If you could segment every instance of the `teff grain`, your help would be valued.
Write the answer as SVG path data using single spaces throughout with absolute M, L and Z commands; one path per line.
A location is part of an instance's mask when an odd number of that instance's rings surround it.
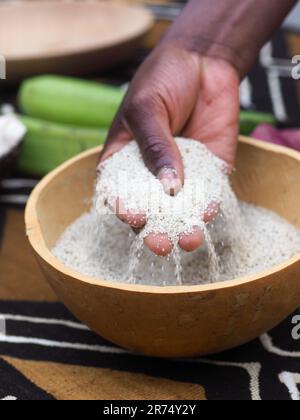
M 182 190 L 175 198 L 166 195 L 161 184 L 148 170 L 144 165 L 136 143 L 132 142 L 107 161 L 101 169 L 101 176 L 97 185 L 94 205 L 90 212 L 83 215 L 66 230 L 53 251 L 55 256 L 67 266 L 87 276 L 119 282 L 130 282 L 163 286 L 181 283 L 191 285 L 230 280 L 239 277 L 253 275 L 282 263 L 300 252 L 300 231 L 271 211 L 240 202 L 236 199 L 224 170 L 225 163 L 212 154 L 200 143 L 185 139 L 176 139 L 183 159 L 186 180 Z M 116 197 L 120 197 L 127 209 L 146 213 L 147 225 L 138 236 L 134 235 L 130 227 L 117 220 L 111 209 L 115 206 Z M 143 238 L 150 233 L 167 233 L 174 246 L 173 254 L 167 258 L 157 257 L 143 246 Z M 194 226 L 199 226 L 204 232 L 206 242 L 205 246 L 190 254 L 180 251 L 177 244 L 180 233 L 192 231 Z M 203 214 L 211 202 L 220 203 L 220 213 L 216 220 L 208 225 L 203 222 Z

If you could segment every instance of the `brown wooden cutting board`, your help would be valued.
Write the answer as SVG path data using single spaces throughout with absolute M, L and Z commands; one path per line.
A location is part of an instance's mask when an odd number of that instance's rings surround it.
M 16 2 L 0 4 L 1 25 L 0 30 L 0 54 L 6 58 L 7 64 L 7 75 L 8 81 L 14 81 L 30 75 L 48 72 L 54 72 L 70 74 L 86 74 L 107 69 L 129 58 L 139 45 L 142 38 L 152 26 L 153 20 L 152 16 L 145 8 L 104 1 L 85 1 L 67 2 L 54 0 L 50 1 Z

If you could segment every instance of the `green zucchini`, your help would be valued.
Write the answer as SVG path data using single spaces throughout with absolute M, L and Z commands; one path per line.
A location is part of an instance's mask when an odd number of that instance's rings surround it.
M 49 75 L 44 75 L 31 78 L 24 81 L 21 85 L 18 97 L 18 104 L 22 112 L 30 116 L 44 120 L 84 127 L 109 127 L 124 96 L 124 91 L 120 88 L 80 79 L 61 76 Z
M 19 170 L 27 174 L 39 176 L 43 176 L 68 159 L 86 150 L 97 146 L 103 143 L 107 134 L 107 130 L 99 129 L 71 126 L 39 120 L 26 116 L 18 116 L 21 122 L 26 126 L 27 132 L 24 138 L 18 165 Z
M 271 114 L 261 112 L 249 111 L 241 111 L 240 114 L 240 133 L 247 136 L 250 135 L 253 130 L 259 125 L 263 123 L 267 123 L 271 124 L 276 125 L 276 118 Z
M 22 83 L 18 97 L 18 102 L 21 109 L 24 113 L 36 118 L 39 118 L 44 120 L 84 127 L 109 127 L 124 96 L 124 91 L 120 88 L 79 79 L 61 76 L 48 75 L 29 78 Z M 251 111 L 241 111 L 240 118 L 240 134 L 248 135 L 261 123 L 267 123 L 276 124 L 276 120 L 274 116 L 266 113 Z

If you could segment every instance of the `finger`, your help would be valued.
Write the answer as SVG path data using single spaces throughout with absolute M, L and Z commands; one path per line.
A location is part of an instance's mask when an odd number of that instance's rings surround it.
M 135 229 L 140 229 L 145 226 L 146 222 L 146 215 L 143 213 L 137 211 L 131 210 L 126 209 L 121 199 L 117 198 L 115 205 L 115 213 L 118 218 L 123 222 Z
M 164 257 L 168 255 L 172 252 L 173 246 L 167 234 L 150 234 L 144 238 L 144 244 L 154 253 L 159 256 L 163 256 Z
M 220 204 L 216 202 L 211 202 L 208 206 L 204 213 L 205 214 L 201 217 L 205 223 L 208 223 L 214 220 L 217 216 L 220 210 Z
M 204 235 L 200 228 L 199 227 L 195 227 L 193 231 L 193 232 L 181 235 L 179 241 L 179 245 L 184 251 L 189 252 L 195 251 L 198 248 L 204 243 Z
M 130 128 L 138 142 L 145 164 L 152 173 L 160 179 L 163 185 L 165 192 L 171 195 L 176 195 L 182 187 L 184 179 L 184 173 L 182 159 L 178 148 L 172 136 L 169 124 L 169 118 L 165 109 L 164 105 L 159 102 L 159 99 L 153 99 L 150 94 L 143 93 L 130 100 L 130 102 L 125 106 L 124 111 L 126 122 Z

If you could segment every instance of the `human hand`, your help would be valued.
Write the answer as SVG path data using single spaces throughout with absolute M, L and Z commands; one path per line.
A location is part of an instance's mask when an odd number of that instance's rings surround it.
M 162 181 L 166 193 L 177 194 L 184 182 L 184 171 L 181 157 L 173 136 L 177 135 L 201 141 L 211 151 L 226 162 L 230 170 L 233 166 L 238 136 L 239 118 L 239 74 L 231 64 L 225 60 L 201 55 L 182 48 L 163 44 L 154 50 L 138 71 L 133 81 L 113 123 L 100 158 L 102 162 L 127 144 L 134 138 L 137 140 L 145 163 L 150 171 Z M 145 244 L 158 255 L 168 255 L 173 249 L 167 235 L 152 234 L 145 238 Z M 180 236 L 179 244 L 182 249 L 192 252 L 204 242 L 203 233 L 196 225 L 193 233 Z M 123 210 L 123 204 L 117 199 L 117 215 L 123 221 L 136 228 L 142 228 L 146 222 L 145 215 Z M 218 203 L 211 203 L 205 214 L 199 216 L 206 222 L 211 221 L 218 214 Z

